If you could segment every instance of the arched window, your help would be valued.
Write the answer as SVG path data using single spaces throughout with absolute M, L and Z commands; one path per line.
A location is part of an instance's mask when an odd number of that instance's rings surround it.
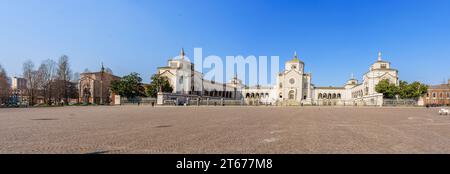
M 333 99 L 336 99 L 337 97 L 336 93 L 335 92 L 332 96 Z
M 318 99 L 321 99 L 322 98 L 322 94 L 320 93 L 319 92 Z
M 179 84 L 183 84 L 183 80 L 184 82 L 183 76 L 180 76 L 179 80 Z
M 331 99 L 332 98 L 332 94 L 330 92 L 328 95 L 328 99 Z
M 249 98 L 250 96 L 250 94 L 248 93 L 246 93 L 246 98 Z
M 283 98 L 282 95 L 282 93 L 279 93 L 279 98 Z
M 295 92 L 296 91 L 292 90 L 288 92 L 290 93 L 288 95 L 290 100 L 296 99 L 295 98 Z
M 264 96 L 269 97 L 269 94 L 267 93 L 264 94 L 266 95 Z
M 436 98 L 436 93 L 433 92 L 432 95 L 433 98 Z
M 341 94 L 339 92 L 337 95 L 338 100 L 339 99 L 341 99 Z

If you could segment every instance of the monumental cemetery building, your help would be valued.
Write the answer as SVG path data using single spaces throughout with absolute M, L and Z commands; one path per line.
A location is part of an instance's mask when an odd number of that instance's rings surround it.
M 367 72 L 363 76 L 361 82 L 353 77 L 340 87 L 326 87 L 314 86 L 312 82 L 312 73 L 304 73 L 305 63 L 299 59 L 298 55 L 295 53 L 292 59 L 286 62 L 284 71 L 277 74 L 276 83 L 274 86 L 246 86 L 236 75 L 226 83 L 220 83 L 204 79 L 204 75 L 194 69 L 194 64 L 184 59 L 185 54 L 182 49 L 179 59 L 170 59 L 167 66 L 158 68 L 157 73 L 168 78 L 170 83 L 174 89 L 172 93 L 158 93 L 158 104 L 164 104 L 164 99 L 191 100 L 220 99 L 223 100 L 239 100 L 246 104 L 251 105 L 326 105 L 330 106 L 335 105 L 368 106 L 381 106 L 383 103 L 383 94 L 375 92 L 375 87 L 380 80 L 387 79 L 398 86 L 399 82 L 398 75 L 398 70 L 392 68 L 390 62 L 382 60 L 381 52 L 378 55 L 378 59 L 369 67 Z

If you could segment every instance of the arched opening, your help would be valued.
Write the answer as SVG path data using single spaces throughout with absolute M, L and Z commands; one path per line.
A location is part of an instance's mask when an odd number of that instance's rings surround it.
M 295 98 L 295 92 L 296 91 L 293 90 L 289 91 L 289 92 L 288 96 L 290 100 L 296 99 Z
M 341 99 L 341 94 L 339 92 L 337 95 L 338 100 L 339 99 Z
M 248 94 L 247 92 L 245 96 L 247 96 L 244 98 L 249 98 L 250 96 L 249 92 Z
M 322 94 L 320 93 L 319 92 L 318 99 L 322 99 Z

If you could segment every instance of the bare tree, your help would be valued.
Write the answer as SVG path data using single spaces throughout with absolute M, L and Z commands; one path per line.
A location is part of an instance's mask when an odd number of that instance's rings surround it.
M 71 76 L 71 71 L 69 63 L 69 59 L 68 56 L 64 55 L 59 58 L 57 72 L 57 80 L 61 82 L 60 86 L 62 91 L 61 95 L 64 100 L 64 104 L 68 104 L 68 100 L 69 96 L 68 94 L 68 90 L 70 86 Z
M 0 104 L 4 103 L 8 100 L 9 96 L 10 86 L 7 74 L 5 69 L 0 65 Z
M 34 105 L 36 86 L 36 75 L 37 73 L 34 69 L 34 64 L 32 61 L 28 60 L 23 65 L 23 76 L 27 81 L 28 94 L 29 98 L 29 103 L 30 105 Z
M 56 62 L 50 59 L 46 59 L 48 60 L 43 61 L 40 66 L 38 70 L 38 83 L 39 87 L 37 88 L 41 89 L 44 97 L 45 103 L 50 104 L 51 104 L 52 94 L 52 85 L 55 78 L 56 71 L 55 66 L 56 68 Z
M 74 74 L 73 72 L 72 78 L 71 78 L 73 83 L 78 83 L 78 82 L 80 78 L 80 73 L 76 72 Z

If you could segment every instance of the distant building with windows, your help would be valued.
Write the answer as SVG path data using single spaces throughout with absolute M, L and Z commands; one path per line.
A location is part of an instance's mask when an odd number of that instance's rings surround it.
M 330 86 L 324 87 L 316 87 L 312 82 L 312 74 L 304 72 L 305 63 L 299 59 L 296 52 L 293 58 L 285 63 L 285 70 L 277 74 L 276 84 L 273 86 L 248 86 L 242 83 L 242 80 L 238 79 L 236 75 L 227 83 L 220 83 L 204 79 L 203 74 L 194 70 L 194 64 L 184 59 L 184 51 L 182 50 L 179 59 L 170 59 L 167 66 L 163 67 L 159 67 L 157 73 L 168 78 L 170 83 L 174 90 L 173 93 L 177 97 L 185 95 L 190 98 L 216 98 L 241 100 L 250 105 L 259 104 L 282 105 L 352 105 L 379 106 L 383 105 L 383 94 L 375 92 L 375 87 L 380 81 L 386 79 L 397 85 L 399 84 L 398 74 L 398 70 L 391 68 L 391 63 L 383 60 L 380 52 L 378 55 L 378 60 L 370 66 L 369 70 L 363 75 L 361 84 L 353 76 L 341 87 L 334 87 Z
M 27 80 L 24 78 L 17 77 L 13 77 L 12 80 L 11 85 L 11 89 L 16 90 L 23 90 L 27 89 Z
M 29 97 L 27 92 L 28 87 L 27 85 L 27 81 L 25 78 L 17 77 L 13 77 L 11 80 L 11 91 L 12 96 L 16 102 L 22 102 L 27 101 Z
M 424 104 L 427 105 L 443 105 L 450 106 L 450 78 L 447 83 L 448 84 L 433 85 L 429 86 L 428 90 L 424 98 Z

